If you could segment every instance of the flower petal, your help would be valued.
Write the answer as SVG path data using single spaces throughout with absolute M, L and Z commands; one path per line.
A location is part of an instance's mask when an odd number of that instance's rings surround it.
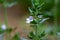
M 30 21 L 26 21 L 26 23 L 30 23 Z
M 38 15 L 38 18 L 42 18 L 44 16 L 42 15 Z
M 33 20 L 33 16 L 30 16 L 29 19 L 32 20 Z
M 25 19 L 28 21 L 29 19 L 30 18 Z

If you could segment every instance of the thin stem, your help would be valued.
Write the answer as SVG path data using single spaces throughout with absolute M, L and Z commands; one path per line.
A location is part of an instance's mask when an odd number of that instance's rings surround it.
M 35 19 L 37 20 L 36 29 L 35 29 L 35 32 L 36 32 L 36 37 L 35 37 L 35 40 L 39 40 L 39 38 L 38 38 L 38 27 L 39 27 L 38 19 L 37 16 L 35 15 Z M 37 13 L 37 10 L 36 10 Z M 36 13 L 35 14 L 36 14 Z
M 55 5 L 53 10 L 54 12 L 54 34 L 56 34 L 57 30 L 58 23 L 57 22 L 57 5 L 58 1 L 56 0 L 55 1 Z
M 6 26 L 8 25 L 8 21 L 7 14 L 7 8 L 6 3 L 7 5 L 7 0 L 5 0 L 3 4 L 4 8 L 4 22 Z
M 4 21 L 7 27 L 8 23 L 7 14 L 7 10 L 8 9 L 4 8 Z
M 55 0 L 54 12 L 54 28 L 55 26 L 54 32 L 55 36 L 56 36 L 58 24 L 57 17 L 58 11 L 57 7 L 58 3 L 58 0 Z M 55 39 L 57 40 L 56 37 Z
M 4 23 L 8 28 L 8 22 L 7 11 L 7 0 L 6 0 L 3 2 L 4 14 Z M 10 36 L 7 36 L 7 40 L 10 40 L 9 37 Z

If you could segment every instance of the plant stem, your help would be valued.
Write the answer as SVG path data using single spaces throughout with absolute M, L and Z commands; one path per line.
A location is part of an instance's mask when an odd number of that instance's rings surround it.
M 4 10 L 4 20 L 6 27 L 8 24 L 7 13 L 7 9 L 5 7 Z
M 54 31 L 54 35 L 56 36 L 57 31 L 58 25 L 58 18 L 57 20 L 58 12 L 58 7 L 57 9 L 58 4 L 58 0 L 55 0 L 54 12 L 54 28 L 55 26 Z M 57 40 L 57 38 L 55 36 L 55 39 Z
M 57 13 L 58 9 L 57 8 L 58 0 L 55 0 L 54 12 L 54 21 L 55 33 L 57 32 L 58 23 L 57 21 L 57 17 L 58 11 Z
M 37 36 L 36 40 L 39 40 L 38 35 L 38 30 L 39 24 L 37 24 L 36 31 L 36 38 Z
M 6 0 L 3 2 L 4 14 L 4 23 L 6 26 L 7 28 L 8 26 L 8 22 L 7 11 L 7 0 Z M 10 36 L 7 36 L 7 40 L 10 40 L 9 37 Z M 8 34 L 7 33 L 7 35 L 8 35 Z
M 4 6 L 7 4 L 7 0 L 5 0 L 3 4 L 4 8 L 4 22 L 7 27 L 8 24 L 7 13 L 7 6 Z
M 39 27 L 38 19 L 37 16 L 35 15 L 35 18 L 37 22 L 37 24 L 36 24 L 36 30 L 35 29 L 36 37 L 35 37 L 35 40 L 39 40 L 39 38 L 38 38 L 38 27 Z M 37 10 L 36 10 L 37 13 Z M 36 13 L 35 14 L 36 14 Z

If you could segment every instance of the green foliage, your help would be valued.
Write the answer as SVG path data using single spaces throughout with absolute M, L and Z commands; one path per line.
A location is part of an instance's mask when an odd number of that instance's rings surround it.
M 31 31 L 28 36 L 29 39 L 34 39 L 34 38 L 36 35 Z
M 6 15 L 7 10 L 6 12 L 7 7 L 11 7 L 15 5 L 15 2 L 17 2 L 25 7 L 30 6 L 29 8 L 30 16 L 33 16 L 33 19 L 35 20 L 31 21 L 30 25 L 31 24 L 30 26 L 33 27 L 34 31 L 35 29 L 35 35 L 34 32 L 30 32 L 29 37 L 31 39 L 35 39 L 36 37 L 36 40 L 38 40 L 45 36 L 46 35 L 44 30 L 42 31 L 41 31 L 43 28 L 41 26 L 42 23 L 40 23 L 43 19 L 47 18 L 51 18 L 48 20 L 53 20 L 56 25 L 55 26 L 57 25 L 57 19 L 60 20 L 60 19 L 56 17 L 60 17 L 59 13 L 60 15 L 60 0 L 58 0 L 57 5 L 57 7 L 55 1 L 57 0 L 8 0 L 10 1 L 6 0 L 0 0 L 0 3 L 2 3 L 4 7 L 5 12 L 4 10 L 5 19 L 6 19 L 5 21 L 7 25 L 7 14 Z M 12 29 L 13 28 L 8 28 L 8 29 L 4 31 L 4 29 L 3 31 L 0 27 L 0 34 L 5 32 L 6 31 L 8 33 L 11 33 Z M 20 40 L 19 35 L 17 33 L 13 38 L 13 40 Z M 38 15 L 43 15 L 43 18 L 38 18 Z M 53 31 L 50 31 L 50 34 L 54 34 Z M 59 27 L 57 31 L 60 32 L 59 28 L 60 29 Z M 44 23 L 46 21 L 45 19 Z M 54 20 L 55 17 L 55 22 Z M 47 31 L 47 33 L 48 33 L 48 32 Z
M 0 0 L 0 3 L 3 3 L 4 0 Z
M 46 31 L 42 32 L 39 36 L 41 38 L 45 36 L 46 35 L 45 32 Z
M 41 38 L 42 37 L 43 37 L 48 34 L 54 35 L 55 34 L 56 34 L 58 30 L 60 32 L 60 30 L 57 29 L 59 29 L 60 29 L 59 27 L 58 26 L 59 22 L 58 24 L 58 20 L 60 20 L 59 16 L 60 10 L 59 12 L 60 8 L 60 4 L 59 6 L 60 2 L 60 0 L 31 0 L 31 7 L 29 7 L 30 16 L 34 16 L 33 17 L 34 20 L 31 22 L 30 23 L 31 25 L 29 26 L 32 26 L 36 33 L 35 38 L 37 38 L 34 40 L 39 40 L 38 37 L 39 33 L 40 33 L 42 32 L 40 31 L 43 30 L 41 28 L 41 24 L 43 23 L 38 23 L 42 21 L 45 22 L 47 20 L 45 18 L 49 18 L 48 22 L 49 21 L 52 21 L 53 26 L 54 24 L 54 29 L 53 27 L 54 30 L 50 30 L 53 28 L 49 29 L 51 28 L 45 29 L 48 31 L 45 31 L 45 32 L 44 34 L 44 32 L 44 29 L 42 34 L 41 34 L 40 35 L 40 40 Z M 38 18 L 39 15 L 43 15 L 43 17 L 42 18 Z M 34 35 L 32 31 L 32 33 L 33 35 L 32 34 L 33 37 L 31 38 L 34 38 L 33 34 Z M 40 29 L 39 31 L 39 27 L 41 29 L 41 30 Z M 42 20 L 44 19 L 45 21 Z M 45 33 L 48 33 L 46 34 Z M 58 27 L 58 28 L 57 28 L 57 27 Z
M 45 2 L 45 4 L 43 8 L 42 9 L 42 10 L 47 11 L 51 10 L 54 6 L 54 0 L 44 0 Z
M 36 24 L 38 23 L 34 20 L 30 23 L 32 24 Z
M 35 39 L 36 33 L 31 31 L 28 36 L 29 39 Z M 40 40 L 42 38 L 46 35 L 45 32 L 41 32 L 43 33 L 40 33 L 40 35 L 38 35 L 38 39 Z
M 7 30 L 6 28 L 6 33 L 10 34 L 11 33 L 13 29 L 12 28 L 8 28 Z
M 13 40 L 20 40 L 20 37 L 19 33 L 16 33 L 12 39 Z
M 30 22 L 31 26 L 33 26 L 34 32 L 30 32 L 29 37 L 30 39 L 32 39 L 32 40 L 39 40 L 46 35 L 44 29 L 43 31 L 40 30 L 41 26 L 42 23 L 45 22 L 47 19 L 44 18 L 48 18 L 44 16 L 47 16 L 47 15 L 42 14 L 42 11 L 41 10 L 44 9 L 42 7 L 45 6 L 45 2 L 43 1 L 42 0 L 40 1 L 40 0 L 32 0 L 31 4 L 32 3 L 32 6 L 29 8 L 30 14 L 33 17 L 34 20 Z M 44 12 L 44 11 L 43 11 Z M 38 17 L 39 16 L 39 17 Z
M 59 13 L 59 6 L 60 6 L 59 4 L 59 0 L 57 0 L 57 3 L 56 0 L 33 0 L 31 1 L 31 7 L 29 7 L 30 16 L 33 16 L 33 18 L 34 20 L 32 22 L 30 22 L 31 26 L 32 26 L 36 33 L 35 38 L 36 38 L 36 40 L 38 39 L 38 36 L 39 35 L 38 32 L 41 33 L 41 30 L 38 30 L 39 28 L 41 28 L 41 25 L 42 23 L 38 23 L 42 21 L 44 22 L 47 20 L 45 18 L 49 18 L 49 20 L 52 20 L 53 22 L 52 23 L 54 23 L 55 26 L 54 28 L 56 28 L 55 30 L 55 34 L 57 31 L 56 29 L 57 29 L 57 25 L 59 24 L 57 23 L 57 13 Z M 52 28 L 51 29 L 49 28 L 50 30 L 47 29 L 47 31 L 45 31 L 45 33 L 44 32 L 42 34 L 40 34 L 40 39 L 41 39 L 41 37 L 44 37 L 45 35 L 50 34 L 53 35 L 54 34 L 53 30 L 51 30 Z M 43 17 L 42 18 L 38 18 L 39 15 L 43 15 Z M 34 35 L 32 31 L 32 33 L 33 35 L 32 35 L 33 37 L 32 38 L 34 38 L 33 34 Z M 43 18 L 45 21 L 43 21 Z M 47 33 L 47 34 L 44 34 Z M 35 28 L 34 28 L 35 27 Z M 44 31 L 44 30 L 43 30 Z M 40 32 L 39 31 L 40 31 Z
M 4 33 L 5 30 L 4 30 L 0 28 L 0 34 Z

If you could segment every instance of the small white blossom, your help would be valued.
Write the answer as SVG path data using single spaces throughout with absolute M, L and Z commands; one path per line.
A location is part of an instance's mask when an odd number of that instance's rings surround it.
M 30 23 L 30 21 L 28 17 L 26 20 L 26 23 Z
M 33 17 L 31 15 L 30 17 L 26 19 L 26 23 L 31 23 L 29 22 L 33 21 Z
M 6 30 L 6 25 L 4 24 L 0 27 L 4 30 Z
M 43 15 L 38 15 L 38 18 L 43 18 Z

